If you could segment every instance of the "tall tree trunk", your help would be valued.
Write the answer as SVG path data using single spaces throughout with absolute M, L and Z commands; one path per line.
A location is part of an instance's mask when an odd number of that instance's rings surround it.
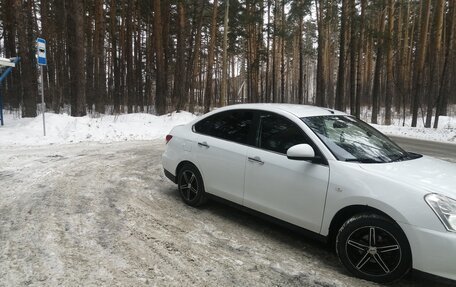
M 134 106 L 136 105 L 135 80 L 135 71 L 133 65 L 133 45 L 134 31 L 133 27 L 134 21 L 133 16 L 133 12 L 135 9 L 133 0 L 128 0 L 127 3 L 126 16 L 125 20 L 126 24 L 125 47 L 126 71 L 126 94 L 125 105 L 127 105 L 128 113 L 134 112 Z
M 95 0 L 95 25 L 94 48 L 94 71 L 95 93 L 97 97 L 95 103 L 95 108 L 96 112 L 103 113 L 104 111 L 104 106 L 106 102 L 106 68 L 104 58 L 105 58 L 104 53 L 105 17 L 104 6 L 103 0 Z
M 125 107 L 128 106 L 128 94 L 126 88 L 126 78 L 128 75 L 127 67 L 126 66 L 127 62 L 127 58 L 129 54 L 127 51 L 127 46 L 126 31 L 126 27 L 128 24 L 126 20 L 127 14 L 129 9 L 125 6 L 128 0 L 121 0 L 117 3 L 119 3 L 120 9 L 120 19 L 118 28 L 119 32 L 119 43 L 118 47 L 119 57 L 119 62 L 120 80 L 119 85 L 120 107 L 120 112 L 123 113 L 125 112 Z
M 339 60 L 339 69 L 337 75 L 336 100 L 336 110 L 345 110 L 345 80 L 346 80 L 345 76 L 346 66 L 345 67 L 346 59 L 346 50 L 347 28 L 348 8 L 349 4 L 348 0 L 342 0 L 342 14 L 340 28 L 340 37 Z
M 247 88 L 248 92 L 247 95 L 248 102 L 258 102 L 259 98 L 258 84 L 259 78 L 259 24 L 252 20 L 259 11 L 257 9 L 256 4 L 253 2 L 247 5 L 247 13 L 248 17 L 247 28 L 246 55 L 247 65 Z
M 280 67 L 281 71 L 280 74 L 281 78 L 280 93 L 280 102 L 283 103 L 285 102 L 285 50 L 284 52 L 285 46 L 285 0 L 281 0 L 281 11 L 280 29 L 281 33 L 280 38 L 280 51 L 281 63 Z
M 154 33 L 156 60 L 156 83 L 155 106 L 155 110 L 158 115 L 162 115 L 166 113 L 166 100 L 168 92 L 167 81 L 166 65 L 165 56 L 165 44 L 163 38 L 163 32 L 162 13 L 161 0 L 154 0 Z
M 365 64 L 364 57 L 364 49 L 365 45 L 364 44 L 365 18 L 366 0 L 361 0 L 361 9 L 360 30 L 360 34 L 358 42 L 358 63 L 357 72 L 356 79 L 357 77 L 356 84 L 356 91 L 355 116 L 360 119 L 361 109 L 361 99 L 363 92 L 363 69 Z
M 445 115 L 452 84 L 455 85 L 451 81 L 453 75 L 450 69 L 450 63 L 454 63 L 455 34 L 456 32 L 456 6 L 454 1 L 450 1 L 449 14 L 448 26 L 449 32 L 447 43 L 444 66 L 442 74 L 443 75 L 441 83 L 440 88 L 436 111 L 434 124 L 434 128 L 438 128 L 439 118 L 440 115 Z
M 195 95 L 196 95 L 195 91 L 197 86 L 198 76 L 198 66 L 200 62 L 200 54 L 202 37 L 201 32 L 203 24 L 204 6 L 204 2 L 200 3 L 197 15 L 197 21 L 195 33 L 195 47 L 193 51 L 192 63 L 191 72 L 191 79 L 189 80 L 190 84 L 190 91 L 189 110 L 192 114 L 194 112 L 195 100 Z
M 392 109 L 392 100 L 395 95 L 394 81 L 393 74 L 393 45 L 394 21 L 394 0 L 388 0 L 388 8 L 387 6 L 388 14 L 388 31 L 386 37 L 386 51 L 387 49 L 386 67 L 387 81 L 386 83 L 387 87 L 385 99 L 385 125 L 391 125 Z
M 372 97 L 372 112 L 371 123 L 377 124 L 379 108 L 379 102 L 381 91 L 381 73 L 383 62 L 384 46 L 383 33 L 384 35 L 385 25 L 384 14 L 382 11 L 379 18 L 380 23 L 380 27 L 378 31 L 379 37 L 377 44 L 377 56 L 375 64 L 374 80 L 373 84 Z
M 135 29 L 135 60 L 134 58 L 135 64 L 135 104 L 134 102 L 135 108 L 135 112 L 144 112 L 145 101 L 144 100 L 144 90 L 143 71 L 144 73 L 143 64 L 143 52 L 141 24 L 140 12 L 141 6 L 137 3 L 135 6 L 135 16 L 136 21 L 134 29 Z
M 224 26 L 223 41 L 223 45 L 222 72 L 221 93 L 220 102 L 220 106 L 225 106 L 226 104 L 228 84 L 228 54 L 227 52 L 228 46 L 229 14 L 229 5 L 230 1 L 226 0 L 225 5 Z
M 18 4 L 16 0 L 6 0 L 2 6 L 2 12 L 4 19 L 4 30 L 5 38 L 4 36 L 5 46 L 5 56 L 8 58 L 12 58 L 18 56 L 16 51 L 17 47 L 17 43 L 16 38 L 17 36 L 18 20 L 17 16 Z M 20 70 L 12 73 L 6 80 L 6 85 L 8 89 L 8 95 L 10 107 L 14 109 L 19 109 L 20 105 L 21 95 L 21 90 L 22 90 L 20 78 Z
M 174 80 L 173 101 L 173 105 L 176 111 L 180 111 L 185 101 L 185 86 L 186 80 L 185 59 L 185 53 L 186 39 L 185 35 L 186 23 L 185 4 L 183 0 L 179 0 L 178 5 L 178 18 L 177 45 L 176 66 Z
M 67 63 L 67 58 L 65 46 L 66 46 L 67 33 L 66 32 L 67 28 L 67 24 L 66 17 L 56 17 L 54 21 L 55 21 L 55 28 L 54 32 L 56 36 L 54 49 L 55 71 L 55 92 L 52 99 L 52 109 L 55 113 L 59 113 L 65 102 L 68 102 L 67 99 L 69 93 L 68 84 L 68 79 L 69 69 Z M 66 6 L 64 1 L 55 1 L 53 8 L 57 15 L 66 15 Z
M 93 25 L 94 19 L 92 3 L 93 2 L 85 0 L 84 2 L 87 7 L 84 12 L 84 26 L 85 30 L 83 34 L 86 54 L 85 61 L 85 94 L 87 103 L 87 107 L 90 113 L 91 112 L 96 100 L 96 95 L 94 90 L 95 86 L 94 81 L 94 57 L 93 53 L 94 49 L 93 42 L 93 36 L 94 30 Z
M 113 64 L 112 95 L 114 106 L 114 112 L 119 113 L 120 111 L 121 100 L 120 87 L 121 89 L 120 80 L 120 72 L 119 57 L 118 46 L 119 48 L 117 30 L 118 32 L 117 17 L 117 0 L 110 0 L 110 18 L 111 24 L 110 22 L 111 54 Z
M 430 80 L 430 87 L 429 92 L 427 98 L 427 112 L 426 116 L 425 127 L 430 128 L 431 126 L 433 111 L 439 92 L 439 88 L 441 84 L 441 74 L 442 44 L 443 28 L 444 6 L 445 0 L 437 0 L 433 2 L 437 5 L 434 8 L 434 24 L 433 26 L 434 36 L 432 39 L 432 58 Z
M 37 93 L 38 89 L 35 52 L 36 51 L 35 44 L 35 39 L 33 29 L 33 12 L 34 1 L 30 0 L 26 1 L 16 0 L 17 16 L 18 26 L 17 24 L 18 42 L 18 53 L 21 58 L 21 80 L 23 88 L 22 94 L 23 102 L 23 110 L 22 117 L 36 117 L 37 113 Z
M 152 15 L 147 15 L 146 28 L 146 47 L 145 54 L 146 52 L 145 75 L 145 104 L 147 107 L 147 113 L 152 106 L 154 95 L 152 89 L 153 83 L 152 79 L 153 75 L 154 65 L 154 50 L 153 45 L 154 39 L 152 26 L 153 24 Z M 148 5 L 151 5 L 151 2 L 149 0 Z
M 304 20 L 302 15 L 299 21 L 299 29 L 298 33 L 299 39 L 298 38 L 299 60 L 299 69 L 298 90 L 298 103 L 303 105 L 304 101 L 304 56 L 303 45 L 304 47 L 303 40 L 303 32 Z
M 421 25 L 420 30 L 420 38 L 418 43 L 417 52 L 416 63 L 414 69 L 415 73 L 414 78 L 414 88 L 412 100 L 412 127 L 416 127 L 417 123 L 418 113 L 423 86 L 423 79 L 424 67 L 426 56 L 426 51 L 427 45 L 429 24 L 431 1 L 429 0 L 422 0 L 421 3 L 421 14 L 420 21 Z
M 351 115 L 356 115 L 356 83 L 357 79 L 356 74 L 356 52 L 361 53 L 361 51 L 357 51 L 357 30 L 356 15 L 356 11 L 355 0 L 350 0 L 349 4 L 350 4 L 349 8 L 350 12 L 350 52 L 349 50 L 350 56 L 350 87 L 349 91 L 350 99 L 350 111 Z
M 317 15 L 318 33 L 318 43 L 317 50 L 318 48 L 317 65 L 317 72 L 316 95 L 316 106 L 326 107 L 326 94 L 327 82 L 325 77 L 327 68 L 325 58 L 326 53 L 325 48 L 327 45 L 328 38 L 326 32 L 327 31 L 326 27 L 327 23 L 325 23 L 324 16 L 324 5 L 325 1 L 321 0 L 315 0 L 316 6 Z
M 335 105 L 336 110 L 344 110 L 345 102 L 345 95 L 346 67 L 345 62 L 346 64 L 346 48 L 347 28 L 348 8 L 349 4 L 349 0 L 342 0 L 342 7 L 341 26 L 340 35 L 339 62 L 337 83 Z
M 265 93 L 264 98 L 267 103 L 271 101 L 271 90 L 270 69 L 270 57 L 269 52 L 270 48 L 271 32 L 270 21 L 271 23 L 271 10 L 272 0 L 267 0 L 267 23 L 266 30 L 267 28 L 266 39 L 266 51 L 268 51 L 268 55 L 266 57 L 266 65 L 265 86 Z
M 403 49 L 402 47 L 404 57 L 402 59 L 406 62 L 402 70 L 402 79 L 404 79 L 403 98 L 403 125 L 405 125 L 405 121 L 407 106 L 411 106 L 412 92 L 413 79 L 412 74 L 413 76 L 412 65 L 412 57 L 413 55 L 411 47 L 412 47 L 415 40 L 415 23 L 412 26 L 404 31 L 404 38 Z M 410 2 L 407 1 L 407 6 L 406 19 L 410 18 L 411 12 L 411 7 Z
M 213 83 L 213 69 L 215 54 L 215 50 L 217 26 L 218 0 L 214 0 L 213 7 L 211 24 L 210 33 L 210 37 L 208 47 L 208 58 L 207 69 L 206 85 L 204 97 L 204 110 L 206 113 L 209 112 L 212 106 L 212 101 L 214 96 Z
M 280 90 L 279 79 L 280 73 L 279 75 L 280 65 L 280 56 L 281 38 L 278 32 L 281 28 L 281 22 L 280 24 L 281 14 L 281 0 L 275 0 L 274 3 L 273 16 L 274 14 L 273 29 L 273 41 L 272 56 L 273 60 L 272 65 L 272 97 L 274 103 L 280 102 L 279 94 Z
M 72 116 L 82 116 L 86 115 L 86 100 L 85 89 L 84 56 L 84 11 L 83 2 L 76 0 L 69 0 L 66 2 L 67 8 L 68 38 L 68 52 L 70 72 L 70 91 L 71 113 Z

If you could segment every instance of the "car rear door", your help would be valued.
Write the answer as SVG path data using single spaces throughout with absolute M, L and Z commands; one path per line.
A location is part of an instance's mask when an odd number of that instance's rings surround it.
M 221 197 L 242 205 L 243 198 L 247 145 L 251 140 L 251 130 L 253 123 L 253 118 L 254 112 L 249 110 L 232 110 L 215 114 L 195 124 L 194 130 L 197 134 L 198 147 L 196 148 L 197 162 L 203 177 L 206 192 Z
M 258 120 L 258 128 L 256 140 L 256 147 L 248 147 L 247 152 L 247 159 L 245 177 L 244 206 L 251 208 L 315 232 L 319 232 L 323 215 L 329 176 L 329 166 L 323 163 L 316 163 L 309 161 L 287 159 L 286 153 L 287 149 L 296 144 L 305 143 L 309 141 L 300 127 L 289 119 L 277 114 L 266 112 L 260 112 Z

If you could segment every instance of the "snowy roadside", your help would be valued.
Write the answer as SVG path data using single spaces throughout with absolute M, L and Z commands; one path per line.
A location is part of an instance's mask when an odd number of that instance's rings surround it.
M 98 117 L 85 116 L 83 117 L 72 117 L 66 114 L 62 114 L 46 113 L 46 137 L 43 136 L 42 118 L 41 114 L 35 118 L 19 118 L 12 114 L 5 114 L 5 126 L 0 127 L 0 145 L 29 146 L 55 144 L 67 144 L 83 142 L 96 142 L 107 143 L 123 141 L 152 140 L 161 138 L 169 132 L 174 126 L 187 123 L 197 117 L 187 112 L 181 112 L 158 116 L 142 113 L 115 115 L 102 115 Z
M 5 113 L 5 126 L 0 127 L 0 146 L 28 146 L 58 144 L 68 144 L 82 142 L 96 142 L 107 143 L 123 141 L 152 140 L 164 137 L 174 126 L 186 123 L 198 117 L 187 112 L 181 112 L 158 116 L 144 113 L 116 115 L 102 115 L 98 117 L 87 116 L 83 117 L 73 117 L 63 114 L 46 113 L 46 121 L 47 137 L 43 136 L 41 115 L 35 118 L 19 118 L 13 114 Z M 435 129 L 424 128 L 420 121 L 417 128 L 410 127 L 411 118 L 407 118 L 405 122 L 399 119 L 393 120 L 393 125 L 389 126 L 381 125 L 372 125 L 387 135 L 414 138 L 433 141 L 452 143 L 456 144 L 456 117 L 440 117 L 439 128 Z
M 424 128 L 423 123 L 419 121 L 416 127 L 411 127 L 411 118 L 407 118 L 405 121 L 398 119 L 393 119 L 392 125 L 378 125 L 372 124 L 375 128 L 379 130 L 383 133 L 387 135 L 402 137 L 413 138 L 424 140 L 442 142 L 452 143 L 456 144 L 456 117 L 450 117 L 440 116 L 439 119 L 439 126 L 437 129 L 431 128 Z

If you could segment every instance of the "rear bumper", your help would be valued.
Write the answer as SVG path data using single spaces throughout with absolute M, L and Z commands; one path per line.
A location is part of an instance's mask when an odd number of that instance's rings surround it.
M 166 177 L 174 183 L 177 183 L 176 176 L 175 176 L 170 172 L 168 170 L 164 169 L 164 173 Z

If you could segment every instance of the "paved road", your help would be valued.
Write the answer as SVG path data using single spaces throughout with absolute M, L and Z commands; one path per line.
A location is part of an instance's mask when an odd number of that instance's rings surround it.
M 442 143 L 430 141 L 420 140 L 402 137 L 388 136 L 403 148 L 408 151 L 414 152 L 426 155 L 431 156 L 445 160 L 456 163 L 456 144 L 448 143 Z

